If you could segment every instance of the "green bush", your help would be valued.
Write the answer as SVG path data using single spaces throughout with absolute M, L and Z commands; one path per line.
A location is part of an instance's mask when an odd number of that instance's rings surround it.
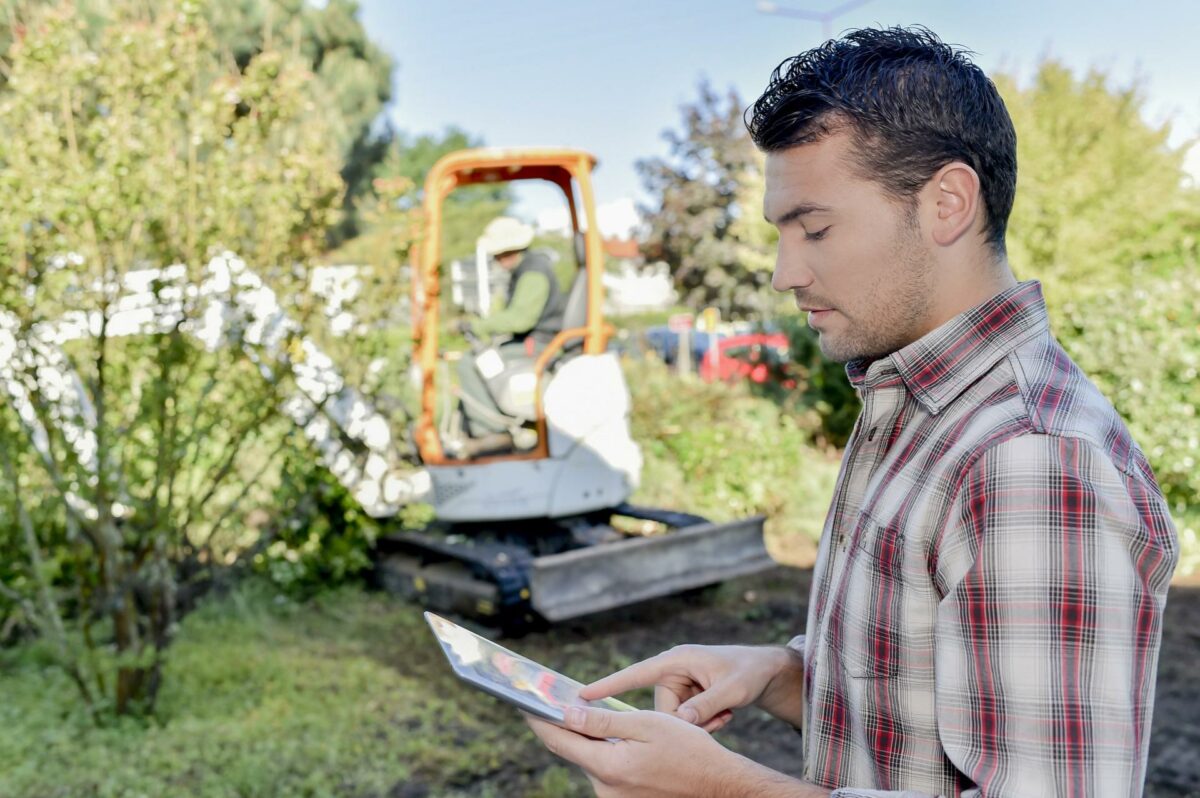
M 1134 266 L 1132 288 L 1110 288 L 1088 298 L 1065 301 L 1059 308 L 1051 307 L 1057 333 L 1066 350 L 1120 412 L 1149 459 L 1172 509 L 1180 513 L 1200 503 L 1200 419 L 1197 415 L 1197 397 L 1200 393 L 1200 276 L 1194 264 L 1166 276 L 1141 279 L 1146 267 Z
M 819 448 L 811 442 L 822 421 L 815 410 L 794 412 L 765 397 L 754 395 L 745 384 L 704 383 L 692 376 L 680 376 L 657 359 L 649 358 L 624 364 L 633 399 L 632 430 L 645 458 L 641 487 L 634 501 L 700 514 L 719 522 L 761 513 L 768 515 L 768 543 L 777 559 L 802 563 L 811 555 L 812 545 L 819 537 L 837 473 L 837 451 Z
M 821 422 L 817 436 L 818 441 L 827 445 L 843 448 L 848 440 L 861 409 L 861 403 L 846 374 L 844 364 L 832 362 L 823 355 L 819 347 L 819 334 L 807 324 L 804 316 L 790 316 L 783 319 L 780 325 L 789 338 L 789 360 L 786 376 L 795 381 L 795 387 L 783 393 L 781 397 L 786 406 L 801 412 L 814 412 Z M 764 386 L 766 392 L 777 390 L 774 386 L 786 384 L 779 379 Z
M 1200 420 L 1196 402 L 1200 391 L 1200 278 L 1195 262 L 1186 262 L 1167 274 L 1155 274 L 1150 265 L 1135 265 L 1129 272 L 1126 286 L 1102 289 L 1080 298 L 1049 304 L 1055 331 L 1067 352 L 1116 407 L 1149 460 L 1179 527 L 1183 555 L 1179 571 L 1184 575 L 1200 567 L 1200 545 L 1197 540 L 1197 517 L 1200 513 Z
M 293 597 L 305 597 L 356 581 L 372 564 L 372 548 L 385 527 L 397 526 L 408 529 L 421 528 L 433 520 L 432 506 L 422 503 L 404 506 L 395 518 L 378 520 L 369 516 L 347 490 L 322 464 L 319 454 L 309 446 L 302 444 L 289 451 L 281 466 L 282 474 L 275 504 L 282 512 L 263 530 L 253 562 L 256 570 Z
M 276 521 L 269 529 L 270 541 L 263 540 L 262 550 L 254 558 L 254 566 L 274 583 L 294 595 L 309 595 L 323 589 L 337 587 L 355 578 L 371 564 L 370 551 L 379 533 L 379 527 L 328 470 L 321 466 L 318 454 L 305 445 L 290 453 L 283 463 L 278 507 L 294 507 L 291 514 Z

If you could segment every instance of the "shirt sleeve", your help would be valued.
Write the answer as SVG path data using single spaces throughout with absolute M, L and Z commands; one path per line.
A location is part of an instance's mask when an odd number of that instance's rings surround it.
M 802 663 L 806 663 L 806 634 L 801 634 L 793 637 L 786 645 L 787 648 L 799 654 Z M 805 712 L 804 699 L 804 689 L 800 691 L 801 699 L 801 717 L 803 717 Z M 792 726 L 795 732 L 803 737 L 803 731 L 801 727 Z
M 993 446 L 968 472 L 931 556 L 935 586 L 942 597 L 937 609 L 935 665 L 937 722 L 943 748 L 962 776 L 965 798 L 1050 794 L 1066 796 L 1124 796 L 1140 794 L 1144 783 L 1156 669 L 1166 591 L 1177 556 L 1175 532 L 1160 491 L 1145 473 L 1124 474 L 1092 443 L 1075 438 L 1029 434 Z M 899 794 L 846 789 L 833 794 L 844 798 Z
M 549 298 L 551 286 L 546 275 L 536 272 L 526 272 L 520 278 L 514 287 L 509 301 L 506 306 L 489 315 L 486 319 L 477 320 L 472 323 L 472 330 L 478 338 L 488 338 L 495 335 L 509 335 L 529 332 L 536 325 Z

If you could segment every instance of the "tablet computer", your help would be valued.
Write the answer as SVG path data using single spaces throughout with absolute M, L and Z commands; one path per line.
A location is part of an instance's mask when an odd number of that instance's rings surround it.
M 565 709 L 571 705 L 590 706 L 617 711 L 632 711 L 634 707 L 613 698 L 585 701 L 577 697 L 582 684 L 505 648 L 433 613 L 425 612 L 425 617 L 457 676 L 470 684 L 535 716 L 563 726 Z

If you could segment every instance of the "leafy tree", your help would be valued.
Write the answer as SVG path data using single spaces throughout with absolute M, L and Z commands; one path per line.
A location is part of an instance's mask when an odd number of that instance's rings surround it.
M 1026 87 L 1007 74 L 995 78 L 1017 127 L 1020 179 L 1007 239 L 1010 260 L 1018 276 L 1044 281 L 1055 331 L 1073 357 L 1107 393 L 1144 446 L 1177 513 L 1194 518 L 1200 504 L 1200 443 L 1194 400 L 1198 350 L 1195 339 L 1196 271 L 1200 253 L 1200 190 L 1189 186 L 1181 166 L 1188 145 L 1168 147 L 1169 125 L 1149 125 L 1143 118 L 1144 99 L 1140 86 L 1116 87 L 1104 72 L 1093 69 L 1077 79 L 1063 64 L 1047 59 Z M 650 251 L 669 262 L 693 304 L 713 303 L 742 314 L 772 305 L 763 295 L 776 241 L 774 230 L 758 218 L 762 192 L 762 163 L 747 151 L 735 94 L 723 101 L 707 86 L 702 86 L 700 101 L 684 109 L 683 130 L 666 133 L 673 157 L 642 162 L 642 176 L 658 207 L 649 209 Z M 822 366 L 809 329 L 787 324 L 801 390 L 787 400 L 821 412 L 825 438 L 843 441 L 857 404 L 841 376 Z
M 241 69 L 258 54 L 269 49 L 284 50 L 308 63 L 316 78 L 312 83 L 315 100 L 332 112 L 328 130 L 335 138 L 343 158 L 342 176 L 347 186 L 343 215 L 332 236 L 336 242 L 354 236 L 361 229 L 355 201 L 372 194 L 371 182 L 376 167 L 386 155 L 392 133 L 388 127 L 380 124 L 380 114 L 391 97 L 392 60 L 370 41 L 358 17 L 358 0 L 332 0 L 318 5 L 304 0 L 224 0 L 208 4 L 207 16 L 217 41 L 232 54 Z
M 450 193 L 443 210 L 443 232 L 442 251 L 444 260 L 474 258 L 476 240 L 488 222 L 505 212 L 512 200 L 511 184 L 467 186 Z M 429 171 L 440 158 L 458 150 L 481 147 L 484 143 L 481 137 L 471 135 L 455 127 L 449 127 L 440 135 L 424 134 L 413 137 L 402 132 L 398 133 L 378 173 L 385 178 L 399 177 L 411 181 L 413 192 L 407 202 L 418 203 L 423 196 L 425 179 Z
M 1151 125 L 1144 120 L 1144 94 L 1138 85 L 1115 87 L 1105 73 L 1094 68 L 1077 79 L 1065 65 L 1051 59 L 1042 62 L 1028 87 L 1020 87 L 1012 76 L 1000 75 L 996 80 L 1018 131 L 1019 186 L 1007 237 L 1010 260 L 1020 274 L 1043 280 L 1049 297 L 1076 298 L 1086 291 L 1130 284 L 1131 265 L 1140 262 L 1172 263 L 1189 234 L 1195 236 L 1200 218 L 1200 192 L 1186 189 L 1182 164 L 1187 147 L 1168 147 L 1169 124 Z
M 1188 142 L 1176 149 L 1168 146 L 1169 124 L 1151 125 L 1143 117 L 1144 97 L 1139 85 L 1115 86 L 1104 72 L 1094 69 L 1077 78 L 1061 63 L 1047 59 L 1026 87 L 1006 75 L 996 79 L 1017 127 L 1020 171 L 1017 195 L 1007 238 L 1010 260 L 1018 276 L 1043 280 L 1054 330 L 1068 352 L 1113 403 L 1145 451 L 1184 532 L 1183 540 L 1196 540 L 1200 502 L 1200 427 L 1195 400 L 1200 354 L 1197 311 L 1200 306 L 1200 190 L 1189 186 L 1182 165 Z M 1184 554 L 1196 563 L 1200 550 Z
M 378 176 L 384 178 L 406 178 L 418 193 L 422 191 L 426 176 L 435 163 L 443 157 L 459 150 L 484 147 L 483 139 L 451 125 L 440 134 L 422 134 L 414 136 L 399 131 L 391 143 L 387 156 L 376 172 Z M 452 193 L 449 198 L 451 203 L 464 204 L 480 201 L 511 201 L 511 190 L 508 184 L 485 184 L 460 189 Z
M 333 261 L 361 263 L 388 263 L 398 270 L 409 258 L 408 247 L 419 233 L 419 214 L 427 173 L 440 158 L 455 151 L 483 146 L 483 139 L 450 126 L 440 134 L 423 134 L 415 136 L 398 130 L 389 143 L 386 154 L 375 170 L 375 197 L 363 197 L 359 205 L 364 230 L 358 238 L 347 242 L 330 256 Z M 442 253 L 444 260 L 474 257 L 476 239 L 489 221 L 507 210 L 512 200 L 512 190 L 508 184 L 467 186 L 450 194 L 443 208 L 443 230 Z M 405 246 L 397 248 L 396 237 L 398 233 Z
M 325 133 L 334 139 L 343 159 L 342 176 L 347 185 L 342 217 L 330 236 L 337 242 L 353 236 L 360 230 L 355 201 L 372 193 L 371 182 L 376 168 L 388 151 L 392 130 L 380 122 L 380 114 L 391 97 L 392 60 L 369 40 L 358 16 L 358 0 L 332 0 L 318 4 L 303 0 L 205 0 L 199 4 L 220 48 L 244 71 L 256 55 L 268 50 L 285 52 L 311 69 L 316 79 L 309 82 L 313 100 L 321 105 L 328 115 Z M 88 42 L 95 42 L 105 26 L 114 21 L 113 13 L 123 0 L 75 0 L 77 18 L 85 23 Z M 6 49 L 14 30 L 20 30 L 22 12 L 57 4 L 57 0 L 0 0 L 0 48 Z M 0 72 L 0 88 L 6 77 Z
M 770 280 L 774 265 L 778 231 L 763 219 L 764 157 L 753 145 L 742 120 L 743 104 L 735 91 L 721 97 L 707 84 L 701 84 L 699 101 L 683 108 L 683 130 L 665 132 L 672 156 L 641 161 L 638 166 L 646 187 L 655 199 L 656 207 L 643 208 L 649 230 L 646 250 L 649 256 L 667 261 L 686 300 L 693 308 L 716 305 L 725 317 L 767 319 L 788 334 L 792 359 L 779 379 L 761 388 L 800 413 L 815 413 L 822 423 L 812 434 L 826 444 L 844 445 L 860 406 L 841 365 L 829 362 L 820 353 L 815 332 L 806 326 L 787 296 L 771 290 Z M 798 388 L 791 392 L 778 387 L 785 380 L 795 380 Z
M 721 96 L 707 82 L 700 84 L 698 101 L 682 109 L 682 129 L 663 132 L 671 154 L 638 162 L 637 169 L 654 204 L 642 209 L 648 228 L 645 250 L 649 258 L 663 260 L 669 265 L 686 303 L 696 307 L 716 305 L 726 317 L 761 316 L 779 304 L 769 291 L 772 262 L 770 235 L 748 220 L 750 216 L 761 215 L 761 193 L 753 197 L 756 185 L 761 187 L 762 161 L 747 133 L 742 118 L 743 103 L 735 90 Z
M 0 458 L 4 479 L 0 508 L 16 512 L 25 566 L 8 565 L 1 591 L 57 646 L 57 655 L 97 715 L 110 706 L 122 714 L 152 705 L 180 599 L 192 573 L 235 560 L 246 544 L 241 514 L 255 495 L 270 494 L 268 473 L 283 434 L 277 406 L 290 389 L 284 379 L 295 333 L 283 330 L 278 348 L 267 347 L 239 308 L 269 288 L 301 321 L 312 313 L 305 266 L 321 249 L 342 201 L 341 155 L 305 59 L 268 49 L 236 69 L 223 58 L 200 3 L 111 0 L 107 24 L 93 37 L 69 2 L 32 9 L 3 59 L 8 81 L 0 96 L 0 180 L 7 210 L 0 220 L 0 314 L 10 346 L 1 387 L 33 411 L 0 405 Z M 208 288 L 226 303 L 225 346 L 201 347 L 188 335 L 206 324 L 200 293 L 211 257 L 232 250 L 254 265 L 266 283 L 259 289 L 241 277 Z M 113 320 L 129 310 L 130 284 L 141 276 L 162 302 L 143 311 L 144 336 L 116 337 Z M 91 334 L 57 347 L 53 324 L 65 317 L 82 322 Z M 55 378 L 68 367 L 80 377 L 81 399 Z M 72 607 L 81 614 L 78 636 L 61 619 Z
M 762 212 L 763 199 L 765 192 L 765 156 L 755 149 L 751 163 L 738 177 L 738 187 L 735 199 L 736 216 L 729 231 L 735 244 L 735 255 L 748 271 L 756 275 L 770 275 L 774 269 L 776 248 L 778 241 L 778 230 L 765 219 Z

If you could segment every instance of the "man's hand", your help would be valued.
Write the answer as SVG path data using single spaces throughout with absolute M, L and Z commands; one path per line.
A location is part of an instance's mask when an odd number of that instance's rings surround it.
M 803 669 L 800 654 L 781 647 L 711 646 L 686 645 L 677 647 L 592 683 L 582 689 L 579 696 L 585 700 L 594 700 L 653 685 L 655 689 L 655 709 L 676 716 L 709 732 L 719 729 L 732 718 L 733 710 L 756 703 L 775 716 L 798 726 L 800 722 L 800 696 L 803 685 Z
M 829 793 L 752 762 L 724 748 L 700 728 L 664 713 L 647 711 L 617 712 L 592 708 L 573 707 L 567 710 L 566 728 L 526 715 L 529 726 L 551 752 L 583 768 L 599 798 L 705 798 L 749 798 L 827 798 Z
M 490 339 L 485 330 L 481 329 L 483 326 L 481 319 L 462 318 L 457 322 L 456 327 L 459 333 L 465 338 L 472 353 L 478 353 L 484 348 Z
M 567 729 L 527 715 L 527 723 L 550 751 L 584 770 L 599 797 L 620 796 L 632 798 L 666 798 L 670 796 L 739 795 L 736 790 L 722 789 L 724 785 L 737 785 L 741 769 L 754 765 L 726 749 L 697 727 L 665 714 L 647 711 L 623 712 L 573 707 L 567 711 Z

